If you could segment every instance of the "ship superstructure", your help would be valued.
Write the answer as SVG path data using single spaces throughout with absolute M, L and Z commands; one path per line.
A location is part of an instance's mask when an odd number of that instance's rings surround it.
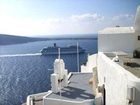
M 83 53 L 86 51 L 84 49 L 79 46 L 75 46 L 73 45 L 74 46 L 65 47 L 61 47 L 57 46 L 54 42 L 54 46 L 45 48 L 42 49 L 41 52 L 42 55 L 58 55 L 58 48 L 61 48 L 61 54 L 77 54 L 77 49 L 78 51 L 78 53 Z

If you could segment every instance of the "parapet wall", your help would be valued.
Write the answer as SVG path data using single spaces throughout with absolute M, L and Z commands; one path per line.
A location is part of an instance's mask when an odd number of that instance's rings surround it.
M 98 77 L 99 85 L 105 85 L 106 95 L 106 105 L 129 105 L 128 103 L 131 101 L 128 100 L 128 96 L 132 95 L 132 94 L 128 92 L 128 87 L 131 87 L 135 89 L 134 93 L 133 91 L 133 96 L 131 96 L 135 99 L 131 102 L 134 104 L 131 105 L 139 105 L 140 101 L 139 99 L 140 95 L 140 79 L 136 77 L 132 74 L 116 63 L 111 60 L 105 55 L 103 53 L 99 52 L 98 55 Z
M 94 69 L 97 65 L 97 54 L 91 54 L 93 55 L 88 55 L 88 60 L 86 64 L 87 65 L 81 65 L 81 71 L 82 73 L 87 72 L 93 72 L 93 67 Z

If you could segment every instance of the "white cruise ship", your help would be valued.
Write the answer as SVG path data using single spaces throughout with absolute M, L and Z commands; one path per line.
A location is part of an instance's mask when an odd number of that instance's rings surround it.
M 86 64 L 81 66 L 81 72 L 75 73 L 67 73 L 68 69 L 65 69 L 65 64 L 62 58 L 56 59 L 54 63 L 54 72 L 51 76 L 51 86 L 52 86 L 51 90 L 45 93 L 34 94 L 27 97 L 26 105 L 140 105 L 140 55 L 140 50 L 139 52 L 140 44 L 140 6 L 139 6 L 136 13 L 135 19 L 135 23 L 133 27 L 113 27 L 107 28 L 98 32 L 98 54 L 88 55 L 88 60 Z

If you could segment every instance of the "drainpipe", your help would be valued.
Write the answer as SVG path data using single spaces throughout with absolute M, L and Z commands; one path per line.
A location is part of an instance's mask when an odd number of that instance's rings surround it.
M 135 95 L 136 90 L 135 87 L 128 86 L 127 89 L 127 95 L 128 105 L 134 105 Z

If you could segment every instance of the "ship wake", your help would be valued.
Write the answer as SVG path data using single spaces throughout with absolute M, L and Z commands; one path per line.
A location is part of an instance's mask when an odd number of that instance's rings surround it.
M 19 57 L 28 56 L 32 56 L 41 55 L 41 53 L 35 53 L 31 54 L 16 54 L 4 55 L 0 55 L 0 57 Z

